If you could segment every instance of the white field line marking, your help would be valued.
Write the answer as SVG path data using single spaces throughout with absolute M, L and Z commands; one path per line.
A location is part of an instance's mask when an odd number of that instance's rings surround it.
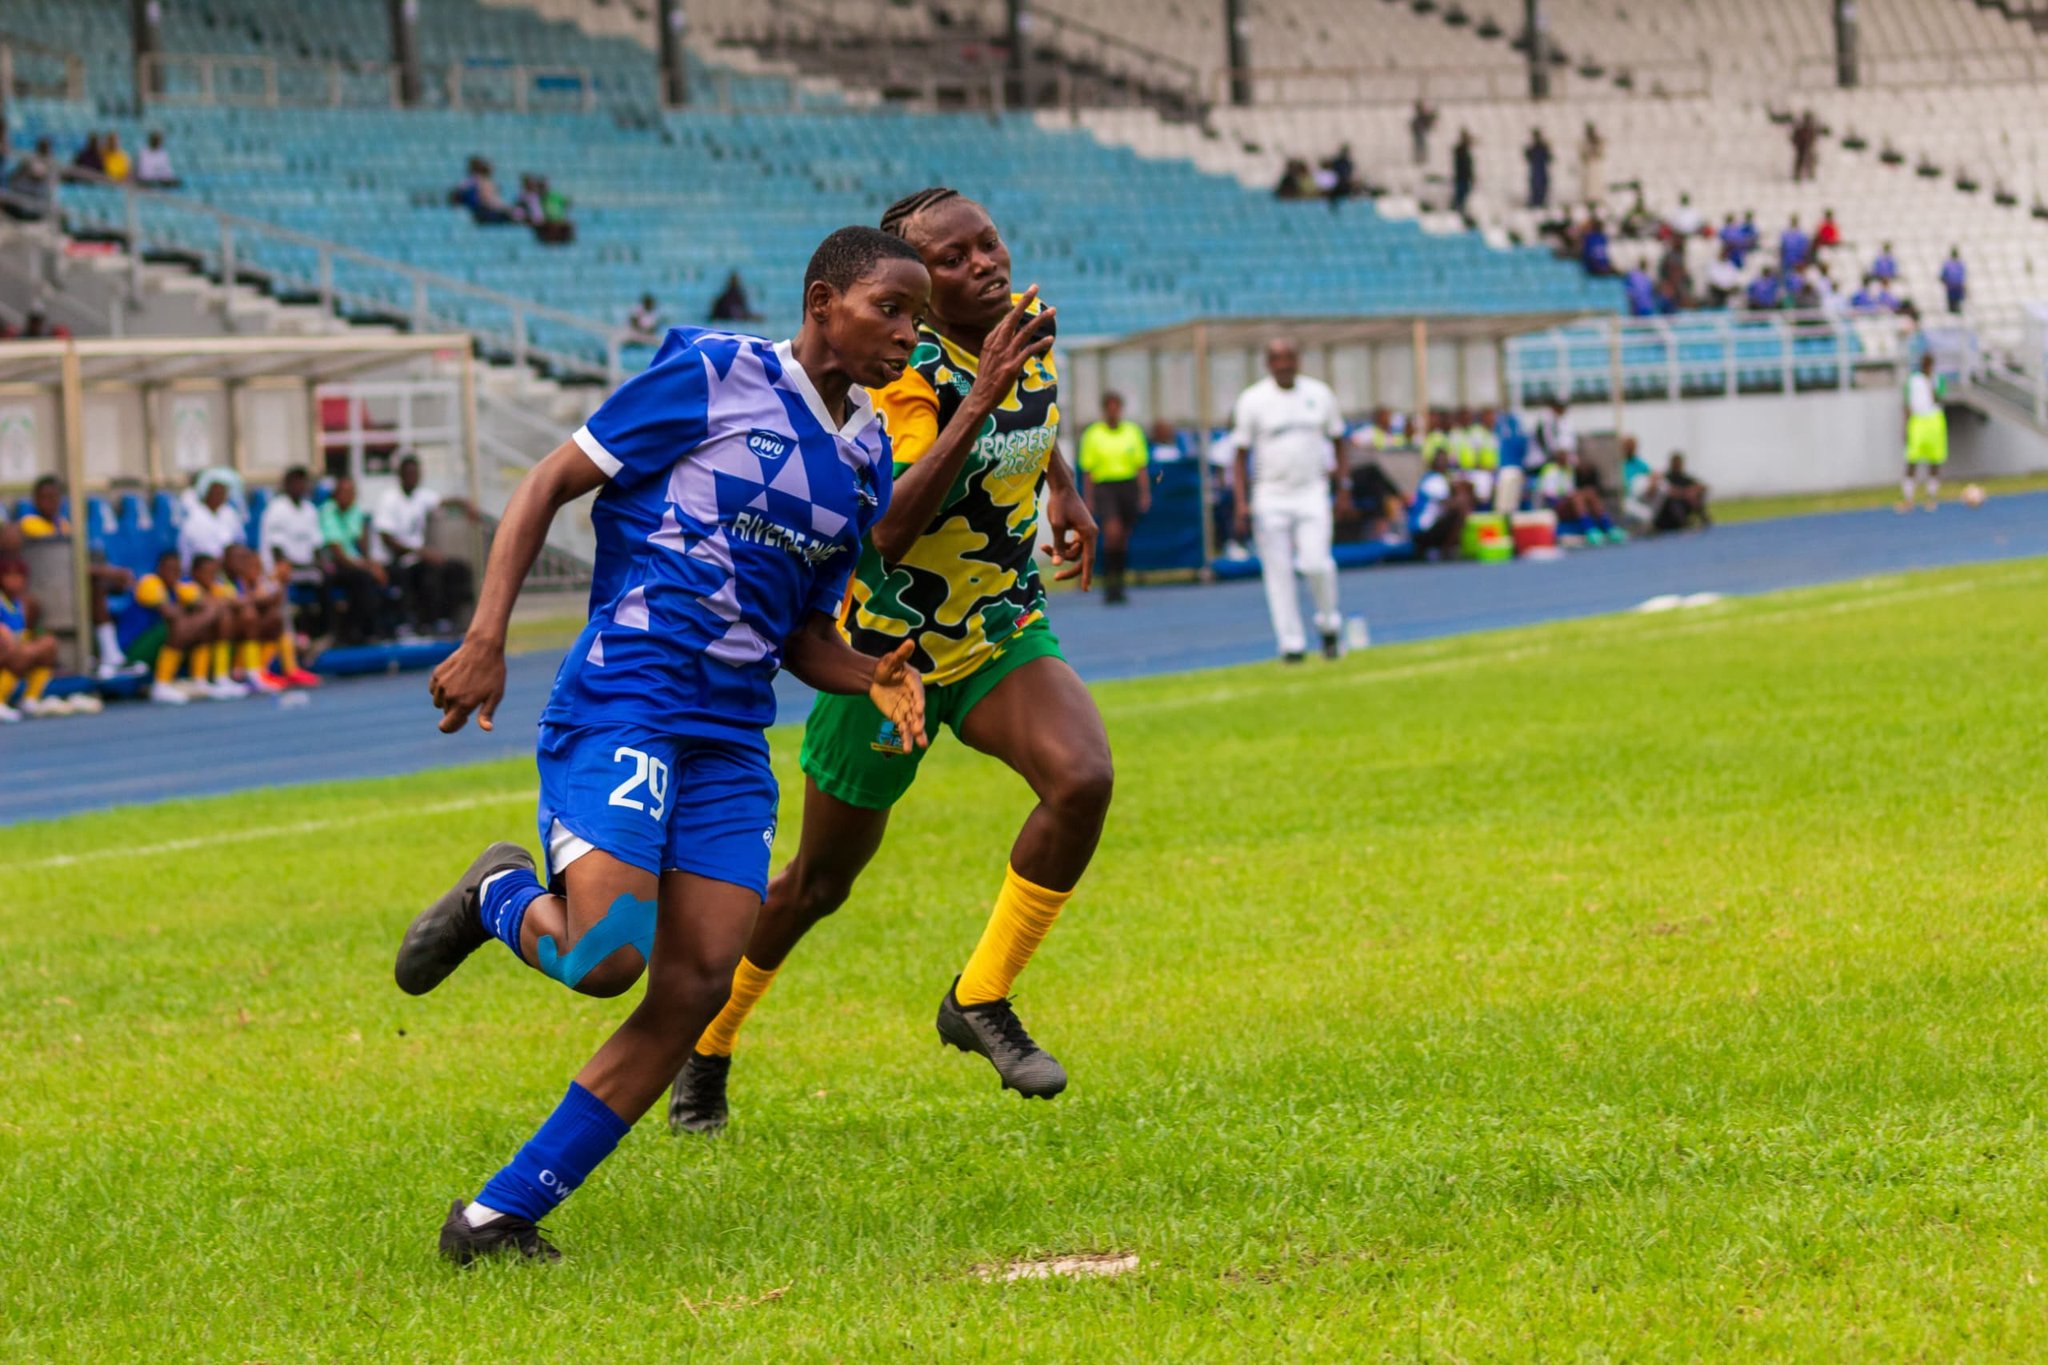
M 116 859 L 145 858 L 273 838 L 292 837 L 360 826 L 383 821 L 459 812 L 520 801 L 533 802 L 537 793 L 530 789 L 494 793 L 423 805 L 369 810 L 353 815 L 226 831 L 144 845 L 119 846 L 75 854 L 64 854 L 0 865 L 0 877 L 20 872 L 75 867 Z
M 2021 574 L 2001 575 L 1991 582 L 1976 578 L 1935 585 L 1886 591 L 1877 585 L 1897 579 L 1894 574 L 1861 581 L 1871 588 L 1866 596 L 1839 602 L 1749 612 L 1717 610 L 1708 619 L 1644 628 L 1642 617 L 1630 614 L 1584 622 L 1600 637 L 1619 637 L 1624 643 L 1653 642 L 1747 626 L 1838 615 L 1926 598 L 1952 596 L 1988 586 L 2015 585 L 2041 579 L 2048 570 L 2035 570 Z M 1555 652 L 1560 646 L 1551 642 L 1536 642 L 1498 650 L 1400 666 L 1362 674 L 1335 673 L 1301 681 L 1221 685 L 1201 693 L 1147 701 L 1139 707 L 1145 714 L 1241 701 L 1253 697 L 1286 696 L 1369 685 L 1516 662 Z

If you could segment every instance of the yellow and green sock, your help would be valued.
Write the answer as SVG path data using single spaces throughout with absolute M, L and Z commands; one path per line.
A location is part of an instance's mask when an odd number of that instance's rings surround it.
M 695 1046 L 696 1053 L 713 1056 L 730 1056 L 734 1049 L 739 1028 L 770 985 L 779 969 L 761 969 L 743 956 L 736 968 L 728 1002 L 699 1038 Z

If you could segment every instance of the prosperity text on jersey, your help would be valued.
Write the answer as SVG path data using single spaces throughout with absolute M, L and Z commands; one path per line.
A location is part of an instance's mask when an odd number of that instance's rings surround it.
M 862 548 L 846 624 L 851 641 L 863 652 L 881 655 L 908 636 L 916 642 L 913 662 L 929 683 L 944 684 L 966 677 L 992 658 L 1005 640 L 1043 615 L 1044 595 L 1034 561 L 1041 481 L 1056 444 L 1059 417 L 1056 370 L 1051 355 L 1029 362 L 1016 385 L 984 423 L 937 515 L 901 561 L 886 569 L 871 544 Z M 925 455 L 972 387 L 979 359 L 924 327 L 907 372 L 875 397 L 892 441 L 897 472 L 907 470 Z

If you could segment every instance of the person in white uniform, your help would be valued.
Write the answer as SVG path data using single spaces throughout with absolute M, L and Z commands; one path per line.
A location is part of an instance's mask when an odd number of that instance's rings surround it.
M 1237 452 L 1232 477 L 1238 535 L 1252 532 L 1261 562 L 1268 605 L 1280 653 L 1287 662 L 1300 662 L 1306 654 L 1306 640 L 1295 579 L 1297 573 L 1308 582 L 1325 658 L 1339 658 L 1341 625 L 1335 564 L 1331 554 L 1333 510 L 1351 517 L 1348 461 L 1343 420 L 1333 391 L 1321 381 L 1301 376 L 1298 347 L 1284 336 L 1268 342 L 1265 359 L 1270 376 L 1246 388 L 1235 404 L 1231 442 Z

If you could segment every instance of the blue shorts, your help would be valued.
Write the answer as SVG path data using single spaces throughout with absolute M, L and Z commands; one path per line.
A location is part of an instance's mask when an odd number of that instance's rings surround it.
M 593 848 L 655 875 L 673 869 L 745 887 L 765 898 L 769 861 L 776 828 L 779 792 L 763 743 L 705 739 L 619 726 L 559 727 L 543 724 L 537 754 L 540 781 L 538 825 L 550 885 L 576 857 Z

